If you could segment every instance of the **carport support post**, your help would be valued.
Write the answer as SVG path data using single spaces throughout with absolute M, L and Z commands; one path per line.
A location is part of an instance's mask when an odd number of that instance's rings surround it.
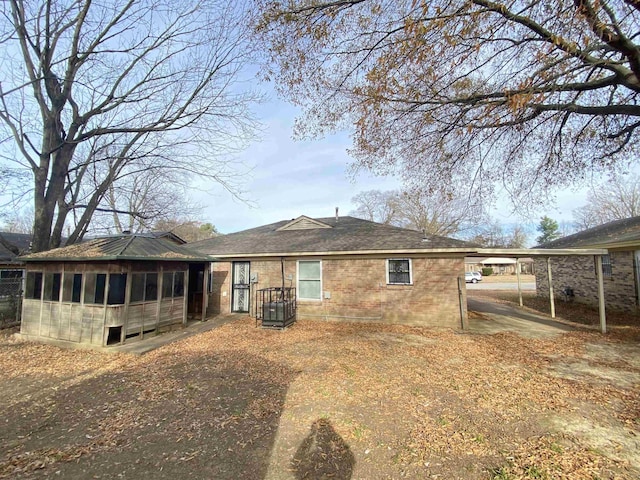
M 550 306 L 551 318 L 555 318 L 555 309 L 554 296 L 552 279 L 551 264 L 551 257 L 547 257 L 547 271 L 549 288 Z
M 461 326 L 462 330 L 468 330 L 468 319 L 465 310 L 466 299 L 464 297 L 463 285 L 465 285 L 466 290 L 466 284 L 463 284 L 463 281 L 462 277 L 458 277 L 458 287 L 459 301 L 459 305 L 461 320 Z
M 595 256 L 596 263 L 596 267 L 598 286 L 598 296 L 599 312 L 601 332 L 606 334 L 606 316 L 605 309 L 604 286 L 603 277 L 602 260 L 602 256 L 600 255 Z
M 519 306 L 523 308 L 523 302 L 521 284 L 520 267 L 520 263 L 519 258 L 516 258 L 516 268 L 517 284 L 518 288 Z

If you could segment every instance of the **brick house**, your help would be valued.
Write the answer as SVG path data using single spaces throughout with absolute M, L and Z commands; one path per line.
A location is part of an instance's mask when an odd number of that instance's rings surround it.
M 207 314 L 238 312 L 256 314 L 256 291 L 271 287 L 291 288 L 295 293 L 298 318 L 315 318 L 332 320 L 371 321 L 461 328 L 466 321 L 466 295 L 463 278 L 465 254 L 477 250 L 470 243 L 444 237 L 426 236 L 420 232 L 376 223 L 348 216 L 340 217 L 314 219 L 304 216 L 189 244 L 188 248 L 213 257 Z
M 630 312 L 637 312 L 640 287 L 638 265 L 640 265 L 640 216 L 611 222 L 573 234 L 540 246 L 540 248 L 559 249 L 576 248 L 580 249 L 597 248 L 606 248 L 610 254 L 602 256 L 605 301 L 606 307 Z M 570 287 L 573 291 L 575 300 L 588 304 L 597 305 L 598 300 L 595 258 L 585 256 L 556 256 L 551 264 L 553 288 L 558 295 L 564 287 Z M 537 292 L 539 296 L 549 297 L 549 286 L 546 274 L 546 266 L 543 258 L 535 257 L 535 268 Z

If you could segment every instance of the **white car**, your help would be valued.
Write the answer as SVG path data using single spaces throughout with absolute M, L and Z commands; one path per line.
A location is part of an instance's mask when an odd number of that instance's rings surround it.
M 466 272 L 465 275 L 465 282 L 468 283 L 472 283 L 474 284 L 478 282 L 478 280 L 476 276 L 475 277 L 474 272 Z

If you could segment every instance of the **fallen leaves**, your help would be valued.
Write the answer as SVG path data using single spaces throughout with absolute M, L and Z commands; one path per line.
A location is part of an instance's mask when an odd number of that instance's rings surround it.
M 593 332 L 574 332 L 550 339 L 526 339 L 513 334 L 475 336 L 444 330 L 389 325 L 300 321 L 286 331 L 261 330 L 248 317 L 161 348 L 140 357 L 74 350 L 0 339 L 0 395 L 6 404 L 21 408 L 21 419 L 6 411 L 0 419 L 7 427 L 0 436 L 4 456 L 0 460 L 0 476 L 20 477 L 37 470 L 65 472 L 77 465 L 96 475 L 116 475 L 125 471 L 148 475 L 160 468 L 165 478 L 184 468 L 196 477 L 241 478 L 251 472 L 274 472 L 352 471 L 359 478 L 395 478 L 400 477 L 483 478 L 501 471 L 508 478 L 583 478 L 598 474 L 602 478 L 629 478 L 640 465 L 640 457 L 629 465 L 590 447 L 585 438 L 556 431 L 546 419 L 578 414 L 595 423 L 603 415 L 638 436 L 638 387 L 600 384 L 591 377 L 563 378 L 550 368 L 558 363 L 587 358 L 590 365 L 633 371 L 638 367 L 621 357 L 605 358 L 605 353 L 617 348 L 634 348 L 620 339 L 613 343 Z M 337 465 L 338 457 L 327 456 L 330 466 L 318 464 L 334 444 L 342 457 L 353 451 L 355 465 Z M 300 446 L 315 427 L 314 438 L 331 438 L 326 450 Z M 292 461 L 295 452 L 308 451 L 313 463 L 301 453 Z M 608 348 L 590 349 L 591 344 L 606 344 Z M 209 471 L 212 460 L 220 470 Z

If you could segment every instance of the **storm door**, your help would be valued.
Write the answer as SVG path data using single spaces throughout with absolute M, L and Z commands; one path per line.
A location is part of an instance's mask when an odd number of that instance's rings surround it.
M 250 262 L 233 262 L 232 295 L 232 311 L 234 312 L 249 313 L 250 288 Z

